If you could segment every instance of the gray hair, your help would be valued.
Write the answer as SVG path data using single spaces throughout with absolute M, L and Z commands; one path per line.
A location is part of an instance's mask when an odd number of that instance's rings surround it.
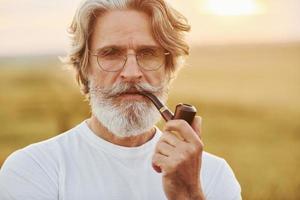
M 189 54 L 189 47 L 184 38 L 184 32 L 190 31 L 190 28 L 185 17 L 169 5 L 163 0 L 83 0 L 79 6 L 76 12 L 71 25 L 68 30 L 71 40 L 71 47 L 67 55 L 64 60 L 65 63 L 73 66 L 76 72 L 76 78 L 78 83 L 81 87 L 82 92 L 85 94 L 89 94 L 87 71 L 89 60 L 88 45 L 93 29 L 96 18 L 102 14 L 111 10 L 120 9 L 132 9 L 143 12 L 150 16 L 152 31 L 155 39 L 166 51 L 170 52 L 170 56 L 167 56 L 166 63 L 166 70 L 170 75 L 173 74 L 183 65 L 182 58 Z

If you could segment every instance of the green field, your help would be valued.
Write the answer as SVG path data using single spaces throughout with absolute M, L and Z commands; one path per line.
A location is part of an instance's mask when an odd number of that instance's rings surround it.
M 242 186 L 243 198 L 251 200 L 261 199 L 266 200 L 293 200 L 300 199 L 300 177 L 297 173 L 300 167 L 300 44 L 274 45 L 224 46 L 196 47 L 192 48 L 191 56 L 187 61 L 187 65 L 179 74 L 172 87 L 168 105 L 172 108 L 179 102 L 194 104 L 203 118 L 203 137 L 206 151 L 210 152 L 225 158 L 229 162 Z M 72 72 L 62 66 L 56 56 L 39 56 L 35 57 L 0 58 L 0 122 L 1 126 L 0 139 L 0 165 L 10 153 L 31 143 L 48 138 L 67 130 L 88 117 L 90 113 L 88 104 L 81 95 L 78 89 Z

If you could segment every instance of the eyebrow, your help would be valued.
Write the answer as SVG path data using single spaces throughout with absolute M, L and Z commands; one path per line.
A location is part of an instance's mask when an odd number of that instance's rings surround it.
M 111 48 L 120 49 L 124 50 L 122 49 L 127 49 L 127 46 L 123 45 L 107 45 L 96 49 L 96 51 L 102 51 L 100 50 Z M 137 50 L 139 49 L 150 48 L 154 49 L 161 48 L 160 46 L 156 45 L 138 45 L 133 49 L 137 49 Z

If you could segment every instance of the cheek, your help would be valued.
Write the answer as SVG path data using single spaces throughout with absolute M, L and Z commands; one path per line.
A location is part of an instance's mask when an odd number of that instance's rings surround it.
M 144 75 L 147 82 L 154 86 L 159 86 L 165 81 L 167 77 L 164 69 L 162 69 L 160 70 L 147 73 Z
M 111 86 L 116 82 L 117 76 L 115 73 L 106 72 L 98 70 L 97 73 L 93 73 L 91 77 L 89 78 L 91 78 L 96 82 L 98 86 L 107 87 Z
M 94 59 L 92 59 L 89 64 L 89 68 L 88 72 L 89 80 L 93 80 L 98 86 L 104 87 L 111 86 L 116 80 L 118 75 L 117 74 L 117 73 L 106 72 L 100 69 L 96 60 Z

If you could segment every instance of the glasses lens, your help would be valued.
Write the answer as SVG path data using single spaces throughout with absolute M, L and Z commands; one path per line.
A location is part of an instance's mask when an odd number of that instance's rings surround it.
M 162 66 L 165 62 L 165 54 L 164 50 L 160 49 L 152 49 L 148 48 L 150 49 L 144 49 L 138 52 L 137 54 L 137 58 L 139 66 L 146 70 L 151 71 L 156 70 Z
M 123 68 L 125 60 L 124 59 L 124 58 L 113 59 L 109 60 L 101 58 L 98 55 L 97 59 L 99 67 L 103 70 L 106 71 L 114 72 L 119 71 Z
M 102 49 L 97 55 L 97 59 L 99 67 L 105 71 L 108 71 L 113 72 L 121 70 L 123 68 L 125 60 L 124 52 L 120 50 L 112 48 L 105 48 L 107 49 Z
M 104 48 L 106 49 L 101 49 L 97 54 L 97 61 L 100 68 L 105 71 L 114 72 L 122 70 L 126 61 L 126 51 L 113 48 Z M 140 49 L 140 50 L 136 52 L 136 56 L 137 60 L 139 66 L 145 70 L 151 71 L 159 69 L 165 62 L 165 57 L 166 55 L 164 50 L 159 48 L 146 48 L 144 49 Z

